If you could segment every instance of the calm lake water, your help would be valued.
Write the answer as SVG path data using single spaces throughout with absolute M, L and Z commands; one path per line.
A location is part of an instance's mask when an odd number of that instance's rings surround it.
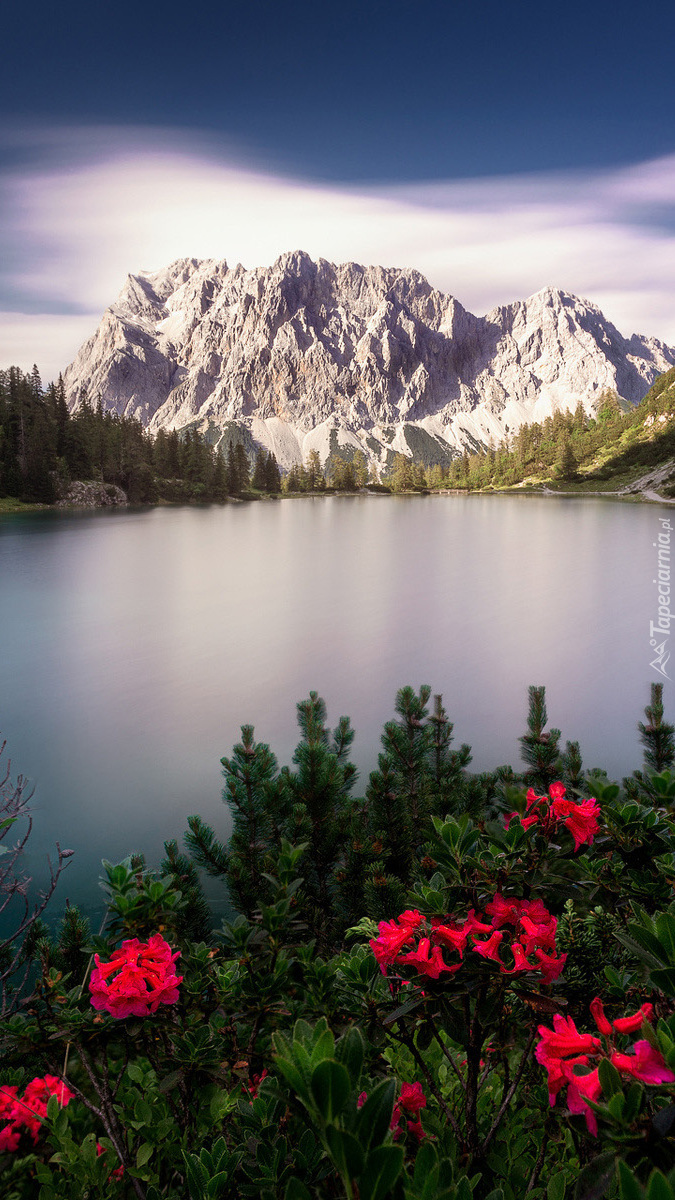
M 136 849 L 157 863 L 164 838 L 182 835 L 188 813 L 199 812 L 226 836 L 229 822 L 220 798 L 220 758 L 229 753 L 246 721 L 286 764 L 298 739 L 294 705 L 314 688 L 326 699 L 331 725 L 346 712 L 357 730 L 353 756 L 360 769 L 359 791 L 376 763 L 381 729 L 401 685 L 426 683 L 443 694 L 457 741 L 472 744 L 475 770 L 518 761 L 518 735 L 525 731 L 527 684 L 546 684 L 549 721 L 580 742 L 585 764 L 604 766 L 615 779 L 642 764 L 636 728 L 656 674 L 650 667 L 649 621 L 655 614 L 655 541 L 668 508 L 597 500 L 516 496 L 392 498 L 367 496 L 81 514 L 57 513 L 0 517 L 0 725 L 14 767 L 36 782 L 31 869 L 39 879 L 48 846 L 57 840 L 76 851 L 59 896 L 92 905 L 101 857 L 117 859 Z M 666 708 L 672 720 L 672 684 L 665 684 Z

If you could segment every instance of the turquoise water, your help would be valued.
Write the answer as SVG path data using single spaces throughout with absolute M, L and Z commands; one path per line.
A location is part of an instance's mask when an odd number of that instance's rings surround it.
M 654 545 L 665 507 L 529 496 L 401 497 L 362 496 L 114 512 L 25 514 L 0 517 L 0 726 L 15 768 L 36 782 L 30 869 L 40 878 L 47 849 L 56 839 L 76 851 L 59 895 L 92 904 L 101 856 L 115 859 L 137 849 L 158 862 L 164 838 L 182 835 L 188 813 L 199 812 L 227 835 L 227 816 L 220 800 L 220 758 L 229 753 L 243 722 L 254 723 L 257 739 L 269 742 L 282 763 L 289 762 L 296 739 L 295 704 L 314 688 L 326 699 L 331 723 L 347 712 L 357 731 L 353 757 L 361 771 L 359 791 L 376 762 L 382 724 L 392 716 L 397 687 L 426 682 L 442 694 L 458 741 L 472 744 L 476 770 L 518 760 L 517 736 L 525 730 L 527 684 L 546 684 L 550 722 L 580 741 L 585 762 L 618 777 L 641 764 L 636 726 L 657 675 L 650 667 L 649 620 L 655 616 Z M 665 684 L 667 710 L 673 718 L 672 684 Z

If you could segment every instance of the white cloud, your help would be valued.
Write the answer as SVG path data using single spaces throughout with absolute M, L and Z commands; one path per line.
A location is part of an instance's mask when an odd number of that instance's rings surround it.
M 273 174 L 203 140 L 145 130 L 88 130 L 33 132 L 27 140 L 33 161 L 0 172 L 5 218 L 3 239 L 8 249 L 0 275 L 0 308 L 20 310 L 0 312 L 0 363 L 40 364 L 46 379 L 65 366 L 119 290 L 127 272 L 161 267 L 180 256 L 224 258 L 250 266 L 267 264 L 285 250 L 302 248 L 315 257 L 415 267 L 475 313 L 523 297 L 550 283 L 594 300 L 624 333 L 645 332 L 675 343 L 675 222 L 675 156 L 611 171 L 579 172 L 370 188 L 323 185 Z

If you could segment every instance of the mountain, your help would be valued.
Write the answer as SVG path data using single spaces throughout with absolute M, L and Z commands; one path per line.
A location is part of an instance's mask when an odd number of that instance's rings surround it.
M 250 270 L 215 260 L 180 259 L 161 272 L 133 274 L 64 375 L 69 407 L 77 408 L 84 388 L 90 398 L 119 413 L 137 416 L 152 430 L 195 427 L 216 442 L 238 430 L 246 442 L 265 446 L 286 468 L 318 448 L 322 460 L 339 447 L 362 448 L 370 459 L 384 462 L 392 449 L 415 455 L 426 462 L 443 461 L 459 451 L 495 443 L 527 421 L 542 420 L 558 408 L 575 407 L 580 400 L 589 411 L 604 390 L 611 389 L 630 404 L 640 401 L 657 375 L 675 365 L 675 350 L 648 336 L 623 337 L 594 304 L 552 287 L 477 318 L 414 270 L 314 261 L 302 251 L 282 255 L 271 267 Z

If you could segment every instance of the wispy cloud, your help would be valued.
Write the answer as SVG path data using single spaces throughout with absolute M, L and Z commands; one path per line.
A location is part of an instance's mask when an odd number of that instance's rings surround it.
M 250 266 L 266 265 L 285 250 L 303 248 L 314 257 L 416 267 L 475 313 L 523 297 L 550 283 L 594 300 L 624 333 L 645 332 L 675 343 L 675 156 L 611 171 L 575 172 L 377 188 L 335 187 L 287 177 L 246 160 L 232 148 L 168 131 L 92 129 L 29 130 L 4 143 L 16 160 L 0 172 L 0 200 L 4 214 L 0 248 L 0 364 L 39 362 L 46 378 L 64 367 L 118 292 L 128 272 L 159 268 L 180 256 L 224 258 Z

